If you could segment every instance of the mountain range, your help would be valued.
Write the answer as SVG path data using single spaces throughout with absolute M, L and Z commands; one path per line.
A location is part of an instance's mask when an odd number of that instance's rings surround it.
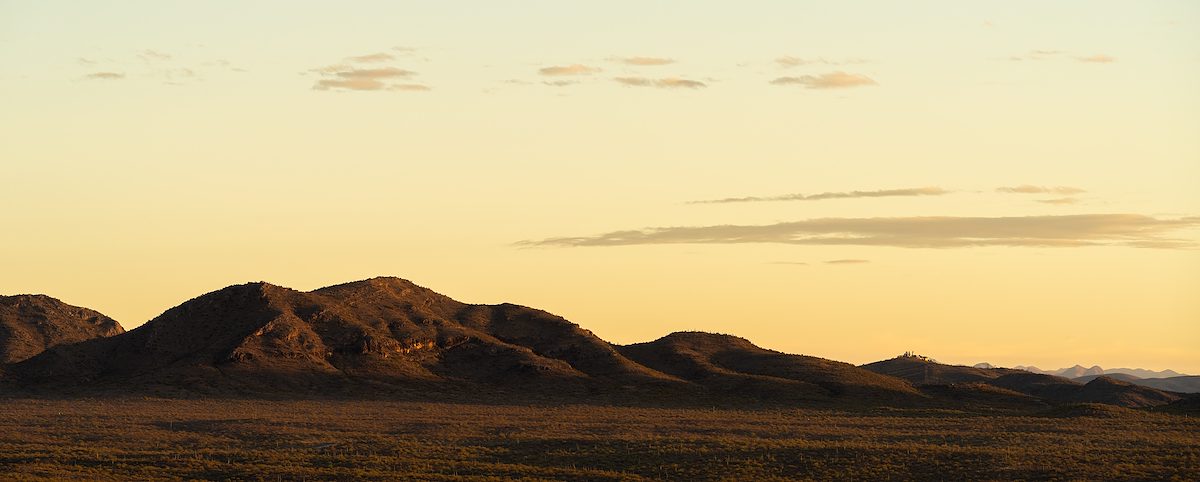
M 610 343 L 578 325 L 551 313 L 515 304 L 484 305 L 463 303 L 399 278 L 385 277 L 347 283 L 305 292 L 261 282 L 231 286 L 194 298 L 125 333 L 116 322 L 91 310 L 66 305 L 48 297 L 27 296 L 0 311 L 0 345 L 12 354 L 0 368 L 0 393 L 91 395 L 138 393 L 177 396 L 320 397 L 365 397 L 521 401 L 557 400 L 594 403 L 799 405 L 841 407 L 866 406 L 942 407 L 993 410 L 1045 408 L 1054 405 L 1090 402 L 1136 407 L 1166 406 L 1184 396 L 1104 376 L 1082 383 L 1062 377 L 1009 369 L 950 366 L 923 357 L 903 356 L 862 366 L 764 349 L 733 335 L 681 331 L 650 342 L 625 345 Z
M 1087 369 L 1080 365 L 1054 370 L 1042 370 L 1034 366 L 1018 366 L 1012 368 L 1029 372 L 1055 375 L 1070 378 L 1097 375 L 1130 375 L 1141 379 L 1177 377 L 1186 375 L 1170 370 L 1155 371 L 1141 368 L 1124 368 L 1106 369 L 1095 365 Z

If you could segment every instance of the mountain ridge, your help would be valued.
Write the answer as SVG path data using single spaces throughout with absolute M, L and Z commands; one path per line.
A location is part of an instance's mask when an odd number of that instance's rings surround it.
M 1177 398 L 1166 392 L 1113 380 L 1082 384 L 1068 379 L 1010 369 L 949 366 L 915 354 L 860 366 L 816 357 L 784 353 L 759 347 L 743 337 L 705 332 L 675 332 L 649 342 L 615 345 L 561 316 L 518 304 L 466 304 L 401 278 L 379 277 L 328 286 L 305 292 L 261 281 L 228 286 L 187 300 L 127 333 L 52 347 L 30 358 L 5 366 L 0 379 L 6 389 L 62 394 L 139 393 L 221 396 L 471 397 L 510 400 L 588 400 L 593 402 L 798 404 L 837 407 L 862 406 L 912 406 L 987 409 L 1028 409 L 1083 400 L 1134 406 L 1169 403 Z

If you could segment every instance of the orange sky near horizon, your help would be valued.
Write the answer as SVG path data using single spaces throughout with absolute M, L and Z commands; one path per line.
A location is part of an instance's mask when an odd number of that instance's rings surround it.
M 174 4 L 141 0 L 111 4 L 0 1 L 0 207 L 0 294 L 43 293 L 106 313 L 131 328 L 188 299 L 230 284 L 259 280 L 303 290 L 374 276 L 400 276 L 464 302 L 524 304 L 559 314 L 618 344 L 647 341 L 680 329 L 741 335 L 764 347 L 862 364 L 912 350 L 952 364 L 1135 367 L 1200 374 L 1200 91 L 1200 4 L 1188 1 L 932 2 L 847 4 L 803 2 L 366 2 L 344 5 L 285 2 Z

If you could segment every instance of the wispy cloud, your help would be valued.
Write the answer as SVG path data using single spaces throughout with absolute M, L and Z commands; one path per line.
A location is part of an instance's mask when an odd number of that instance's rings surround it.
M 1062 198 L 1040 199 L 1035 201 L 1044 204 L 1060 205 L 1064 205 L 1077 204 L 1079 201 L 1079 199 L 1070 197 L 1066 197 Z
M 635 56 L 633 57 L 627 57 L 613 58 L 612 60 L 629 65 L 640 66 L 658 66 L 672 64 L 676 60 L 668 58 L 652 57 Z
M 394 84 L 388 86 L 386 90 L 399 91 L 427 91 L 431 90 L 431 87 L 421 84 Z
M 1198 246 L 1195 240 L 1168 237 L 1175 231 L 1200 226 L 1200 217 L 1164 219 L 1134 214 L 1090 214 L 1078 215 L 1004 217 L 936 217 L 825 218 L 761 225 L 724 225 L 681 227 L 662 227 L 617 231 L 592 236 L 551 238 L 518 242 L 518 246 L 530 247 L 541 246 L 577 247 L 670 244 L 721 244 L 776 243 L 799 245 L 852 245 L 918 248 L 953 248 L 987 246 L 1040 247 L 1123 246 L 1155 248 L 1192 248 Z
M 1116 61 L 1115 58 L 1110 56 L 1101 54 L 1088 56 L 1080 57 L 1076 59 L 1082 62 L 1097 63 L 1111 63 Z
M 146 49 L 138 52 L 138 57 L 148 62 L 152 61 L 156 62 L 169 60 L 173 57 L 170 54 L 150 49 Z
M 555 80 L 553 81 L 543 81 L 541 84 L 554 87 L 564 87 L 580 83 L 578 81 L 568 80 Z
M 694 80 L 678 78 L 666 78 L 654 79 L 642 77 L 616 77 L 613 80 L 624 85 L 639 87 L 653 87 L 671 89 L 683 88 L 694 89 L 708 87 L 704 82 Z
M 579 64 L 574 64 L 570 65 L 545 67 L 538 70 L 538 74 L 545 76 L 559 76 L 588 75 L 593 74 L 601 71 L 601 69 L 595 67 Z
M 877 85 L 877 82 L 870 78 L 860 74 L 853 74 L 839 71 L 817 75 L 790 76 L 779 77 L 769 82 L 774 85 L 800 85 L 810 89 L 829 89 L 859 87 Z
M 1066 195 L 1077 194 L 1087 192 L 1081 188 L 1066 186 L 1046 186 L 1024 185 L 1018 186 L 1000 187 L 995 189 L 997 192 L 1006 193 L 1029 194 L 1055 194 Z
M 827 59 L 822 57 L 814 58 L 803 58 L 791 56 L 784 56 L 775 59 L 774 62 L 781 67 L 788 68 L 809 65 L 838 65 L 861 64 L 867 62 L 862 59 L 852 58 L 839 60 L 835 59 Z
M 428 86 L 411 83 L 402 83 L 398 81 L 415 76 L 416 72 L 394 67 L 360 68 L 343 64 L 337 64 L 310 70 L 323 76 L 315 82 L 312 88 L 316 90 L 390 91 L 420 91 L 429 90 Z
M 1058 56 L 1063 53 L 1059 50 L 1047 49 L 1035 49 L 1021 55 L 1012 55 L 1007 59 L 1013 61 L 1038 60 L 1041 60 Z
M 82 78 L 90 80 L 117 80 L 125 78 L 125 74 L 118 72 L 95 72 L 86 75 Z
M 1013 61 L 1032 61 L 1052 59 L 1063 60 L 1067 60 L 1073 58 L 1078 61 L 1092 63 L 1111 63 L 1116 61 L 1115 58 L 1105 54 L 1083 55 L 1069 56 L 1069 54 L 1059 50 L 1044 49 L 1040 50 L 1032 50 L 1025 54 L 1019 55 L 1012 55 L 1006 59 Z
M 754 202 L 783 201 L 810 201 L 832 199 L 863 198 L 905 196 L 935 196 L 948 194 L 952 192 L 939 187 L 919 187 L 915 188 L 889 189 L 883 190 L 836 192 L 829 192 L 814 194 L 792 194 L 761 197 L 757 196 L 737 197 L 708 200 L 690 201 L 689 204 L 708 204 Z
M 845 264 L 861 264 L 870 263 L 870 261 L 865 259 L 837 259 L 833 260 L 829 260 L 824 262 L 826 264 L 844 265 Z
M 380 52 L 381 53 L 376 53 L 364 55 L 348 57 L 346 60 L 351 62 L 364 63 L 377 63 L 395 60 L 394 56 L 388 53 Z

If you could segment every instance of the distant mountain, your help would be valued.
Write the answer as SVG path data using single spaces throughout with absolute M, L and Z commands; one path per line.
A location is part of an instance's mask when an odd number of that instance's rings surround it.
M 45 295 L 0 296 L 0 365 L 22 361 L 56 346 L 116 335 L 125 332 L 120 324 L 114 320 L 96 311 L 66 304 L 59 300 Z
M 1137 381 L 1142 379 L 1129 375 L 1121 374 L 1110 374 L 1108 375 L 1088 375 L 1071 378 L 1075 381 L 1081 383 L 1087 383 L 1099 377 L 1108 377 L 1113 379 L 1131 383 L 1137 383 Z
M 1100 366 L 1093 366 L 1090 368 L 1085 368 L 1079 365 L 1074 366 L 1063 370 L 1054 374 L 1067 378 L 1076 378 L 1091 375 L 1102 375 L 1106 373 Z
M 1184 376 L 1186 375 L 1169 369 L 1160 371 L 1156 371 L 1138 368 L 1117 368 L 1113 369 L 1106 369 L 1104 374 L 1123 374 L 1130 375 L 1145 379 L 1154 378 L 1166 378 Z
M 549 313 L 515 305 L 467 305 L 398 278 L 379 278 L 329 287 L 306 293 L 262 282 L 232 286 L 198 297 L 168 311 L 125 335 L 50 351 L 13 367 L 12 372 L 27 382 L 76 384 L 83 380 L 123 386 L 171 386 L 206 392 L 299 392 L 322 393 L 349 389 L 408 390 L 439 384 L 503 384 L 513 389 L 526 385 L 553 385 L 560 391 L 583 391 L 587 381 L 640 385 L 684 385 L 680 381 L 630 361 L 592 333 Z
M 1123 381 L 1143 386 L 1165 391 L 1183 393 L 1200 393 L 1200 376 L 1183 376 L 1164 378 L 1150 378 L 1144 379 L 1125 374 L 1109 374 L 1104 376 Z M 1094 375 L 1076 378 L 1074 380 L 1082 383 L 1086 383 L 1098 377 Z
M 1104 403 L 1132 407 L 1146 407 L 1166 404 L 1178 399 L 1176 395 L 1152 388 L 1133 384 L 1101 375 L 1084 384 L 1059 376 L 1014 369 L 969 367 L 940 364 L 927 359 L 907 356 L 866 364 L 863 368 L 882 374 L 905 379 L 919 387 L 933 385 L 983 384 L 1057 403 Z
M 651 342 L 629 345 L 617 349 L 628 358 L 660 372 L 721 392 L 770 394 L 774 397 L 813 399 L 847 398 L 859 400 L 914 400 L 920 398 L 917 391 L 909 384 L 895 378 L 876 374 L 850 364 L 808 356 L 787 354 L 761 348 L 742 338 L 726 335 L 697 332 L 678 332 Z
M 981 362 L 983 363 L 978 363 L 972 366 L 975 368 L 988 369 L 999 368 L 987 362 Z
M 912 353 L 860 367 L 831 360 L 764 349 L 741 337 L 701 332 L 677 332 L 647 343 L 614 345 L 564 318 L 540 310 L 512 304 L 484 305 L 463 303 L 400 278 L 374 278 L 303 292 L 262 282 L 231 286 L 188 300 L 135 329 L 121 335 L 119 325 L 93 311 L 51 303 L 49 298 L 13 303 L 10 309 L 35 326 L 99 327 L 74 343 L 45 342 L 42 353 L 3 367 L 0 392 L 85 396 L 121 395 L 309 397 L 480 400 L 499 403 L 540 403 L 544 401 L 670 405 L 744 404 L 830 407 L 906 406 L 966 410 L 1033 410 L 1064 403 L 1096 402 L 1134 407 L 1163 405 L 1180 398 L 1175 394 L 1102 376 L 1085 384 L 1056 376 L 1004 368 L 954 366 Z
M 905 381 L 873 373 L 850 364 L 762 349 L 742 338 L 704 333 L 676 333 L 652 342 L 626 346 L 612 345 L 573 323 L 544 311 L 512 304 L 478 305 L 462 303 L 399 278 L 376 278 L 304 292 L 260 282 L 227 287 L 183 303 L 122 336 L 52 350 L 10 368 L 10 381 L 18 386 L 42 390 L 175 391 L 215 394 L 424 397 L 432 396 L 530 398 L 543 399 L 668 401 L 735 400 L 776 403 L 913 404 L 929 400 Z
M 1054 375 L 1070 378 L 1074 378 L 1097 375 L 1112 375 L 1116 374 L 1125 375 L 1130 375 L 1139 378 L 1164 378 L 1182 376 L 1184 375 L 1171 370 L 1156 371 L 1144 369 L 1117 368 L 1113 369 L 1104 369 L 1098 366 L 1093 366 L 1090 368 L 1085 368 L 1080 365 L 1076 365 L 1072 367 L 1055 370 L 1042 370 L 1034 366 L 1022 366 L 1018 365 L 1013 368 L 1034 373 L 1038 373 Z

